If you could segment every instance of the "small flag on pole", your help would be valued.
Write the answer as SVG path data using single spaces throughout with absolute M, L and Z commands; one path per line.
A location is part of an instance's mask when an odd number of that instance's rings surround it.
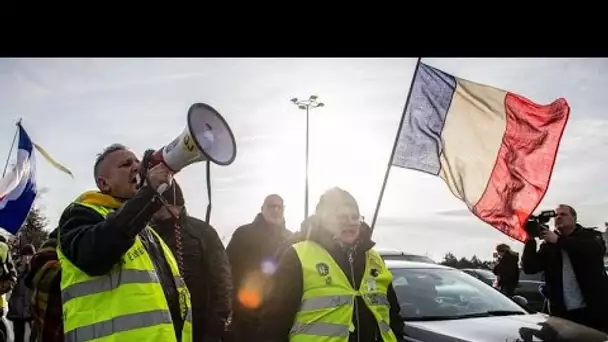
M 37 195 L 35 161 L 32 142 L 20 123 L 18 123 L 19 141 L 17 155 L 17 161 L 13 168 L 0 181 L 0 226 L 12 234 L 16 234 L 26 220 L 29 212 Z
M 511 237 L 520 241 L 526 241 L 528 237 L 523 227 L 529 216 L 539 204 L 547 190 L 562 135 L 569 117 L 570 108 L 566 100 L 561 98 L 547 105 L 539 105 L 517 94 L 458 78 L 423 63 L 419 63 L 419 68 L 411 90 L 410 100 L 398 138 L 391 165 L 420 171 L 441 177 L 453 194 L 467 205 L 470 211 L 482 220 Z

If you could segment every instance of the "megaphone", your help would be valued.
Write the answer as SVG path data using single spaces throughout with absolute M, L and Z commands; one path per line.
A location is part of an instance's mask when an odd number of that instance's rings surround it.
M 204 103 L 195 103 L 188 109 L 187 120 L 187 125 L 181 134 L 167 145 L 156 151 L 150 157 L 150 164 L 153 165 L 162 162 L 172 171 L 176 173 L 185 167 L 196 162 L 207 161 L 223 166 L 231 164 L 234 160 L 236 156 L 236 145 L 234 136 L 228 124 L 218 111 L 209 105 Z

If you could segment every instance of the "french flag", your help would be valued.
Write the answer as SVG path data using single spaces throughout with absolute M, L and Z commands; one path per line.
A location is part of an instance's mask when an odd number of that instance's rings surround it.
M 547 105 L 537 104 L 517 94 L 458 78 L 420 62 L 411 91 L 409 104 L 406 109 L 391 163 L 395 166 L 416 170 L 438 176 L 445 182 L 453 194 L 467 205 L 470 211 L 482 220 L 514 239 L 524 242 L 529 238 L 522 226 L 537 207 L 547 191 L 561 138 L 570 114 L 570 108 L 566 100 L 561 98 Z
M 12 169 L 5 177 L 0 180 L 0 226 L 12 234 L 16 234 L 26 220 L 37 194 L 37 190 L 35 178 L 35 161 L 32 141 L 19 122 L 18 127 L 19 140 L 16 165 Z

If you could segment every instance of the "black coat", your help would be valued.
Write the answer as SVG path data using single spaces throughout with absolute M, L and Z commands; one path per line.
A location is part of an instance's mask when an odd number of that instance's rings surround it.
M 193 313 L 193 342 L 219 341 L 224 332 L 226 323 L 231 311 L 232 281 L 230 268 L 224 246 L 215 229 L 205 222 L 193 217 L 184 214 L 181 216 L 179 225 L 182 238 L 182 252 L 184 260 L 184 279 L 191 294 Z M 152 222 L 152 226 L 163 239 L 170 249 L 176 254 L 176 242 L 174 230 L 174 218 L 160 222 Z
M 260 212 L 252 223 L 240 227 L 236 229 L 226 249 L 231 267 L 235 297 L 233 301 L 233 323 L 231 328 L 238 339 L 245 340 L 255 332 L 259 321 L 259 308 L 248 308 L 243 306 L 238 299 L 238 292 L 248 275 L 260 270 L 263 262 L 269 260 L 276 260 L 278 255 L 287 244 L 293 233 L 284 227 L 273 225 L 267 222 Z
M 300 306 L 303 293 L 302 282 L 302 266 L 294 248 L 289 246 L 283 253 L 277 270 L 274 275 L 273 290 L 263 307 L 261 325 L 257 335 L 257 342 L 281 342 L 288 341 L 289 334 Z M 371 238 L 371 230 L 362 229 L 361 236 L 353 254 L 352 273 L 347 252 L 339 246 L 325 230 L 315 227 L 300 234 L 300 238 L 315 241 L 327 250 L 344 272 L 354 288 L 359 288 L 364 274 L 366 259 L 365 253 L 375 245 Z M 356 314 L 352 316 L 355 330 L 349 337 L 349 342 L 371 342 L 380 341 L 378 325 L 370 310 L 366 306 L 362 298 L 358 297 L 356 301 Z M 404 324 L 400 314 L 400 306 L 394 289 L 391 283 L 388 293 L 388 298 L 390 305 L 390 325 L 398 340 L 402 342 Z
M 498 281 L 498 286 L 506 295 L 512 296 L 514 291 L 518 285 L 519 279 L 519 255 L 514 252 L 507 252 L 500 259 L 495 267 L 494 266 L 493 273 L 497 275 Z
M 566 310 L 564 303 L 562 281 L 562 256 L 561 251 L 565 250 L 568 254 L 578 283 L 585 301 L 589 310 L 593 312 L 596 317 L 608 317 L 608 278 L 605 271 L 603 260 L 606 250 L 601 234 L 593 230 L 579 226 L 568 236 L 560 236 L 556 244 L 543 242 L 537 252 L 535 239 L 530 239 L 525 246 L 522 258 L 522 267 L 526 274 L 544 273 L 546 285 L 545 290 L 549 301 L 551 313 L 558 316 L 563 315 Z

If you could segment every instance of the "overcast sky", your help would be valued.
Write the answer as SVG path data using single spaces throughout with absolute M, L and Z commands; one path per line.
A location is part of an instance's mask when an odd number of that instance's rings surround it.
M 351 192 L 359 201 L 362 213 L 371 221 L 414 69 L 414 59 L 3 59 L 0 63 L 0 159 L 4 163 L 19 116 L 31 138 L 74 173 L 75 180 L 53 168 L 37 155 L 38 184 L 46 190 L 38 201 L 54 228 L 64 207 L 83 191 L 94 189 L 92 170 L 95 155 L 106 145 L 118 142 L 128 145 L 140 154 L 148 148 L 159 148 L 181 133 L 185 125 L 187 108 L 194 102 L 205 102 L 216 108 L 227 120 L 235 134 L 238 152 L 234 163 L 226 167 L 212 166 L 212 224 L 227 242 L 235 228 L 255 218 L 265 194 L 278 193 L 285 199 L 287 225 L 292 230 L 297 230 L 303 218 L 304 188 L 305 114 L 288 101 L 294 96 L 305 98 L 314 92 L 327 106 L 311 111 L 310 172 L 310 208 L 314 207 L 321 193 L 331 186 L 339 186 Z M 544 210 L 563 202 L 576 207 L 582 224 L 602 226 L 607 217 L 603 213 L 608 205 L 608 186 L 604 180 L 607 167 L 608 119 L 604 111 L 607 107 L 608 59 L 443 59 L 427 58 L 424 62 L 459 77 L 518 93 L 539 103 L 549 103 L 559 97 L 566 97 L 573 110 L 563 138 L 549 191 L 541 206 Z M 512 243 L 518 251 L 523 247 L 477 219 L 453 196 L 440 178 L 410 170 L 392 168 L 374 237 L 379 246 L 429 254 L 437 259 L 450 250 L 458 256 L 475 254 L 490 259 L 493 246 L 499 242 Z M 203 219 L 207 204 L 204 163 L 189 166 L 176 177 L 184 189 L 189 212 Z

